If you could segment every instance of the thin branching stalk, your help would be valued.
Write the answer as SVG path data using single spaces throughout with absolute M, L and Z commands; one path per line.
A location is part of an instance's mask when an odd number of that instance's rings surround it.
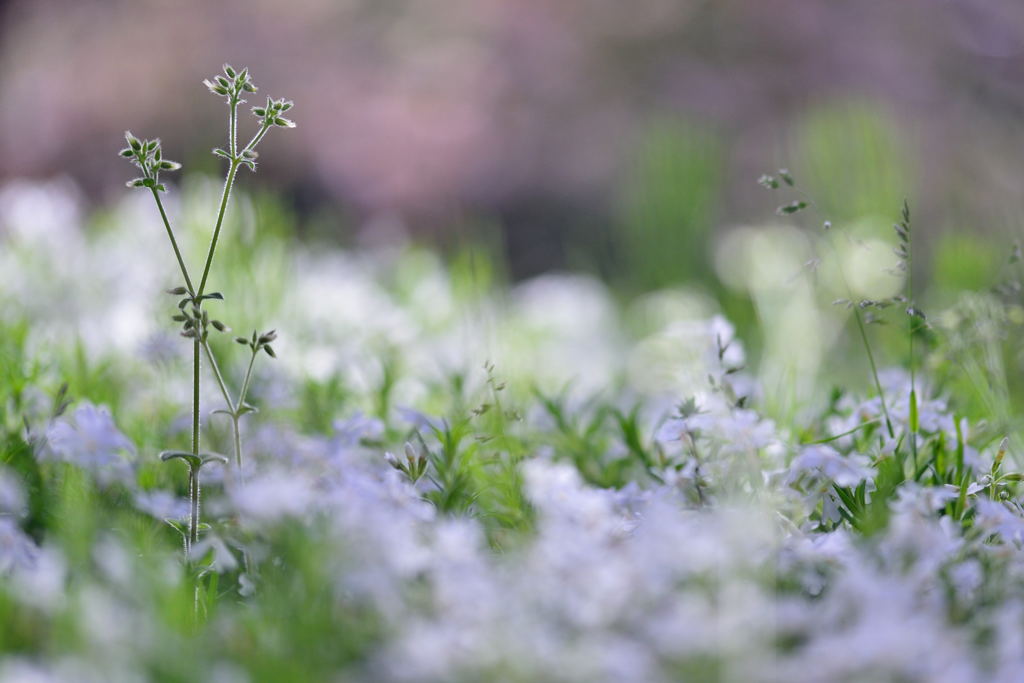
M 127 147 L 121 150 L 120 155 L 135 165 L 143 175 L 128 182 L 129 187 L 149 188 L 152 193 L 185 284 L 168 291 L 181 298 L 174 320 L 182 325 L 181 334 L 193 342 L 192 451 L 165 451 L 160 455 L 163 460 L 178 458 L 185 460 L 189 468 L 189 517 L 187 530 L 183 531 L 187 557 L 191 560 L 191 553 L 198 540 L 200 525 L 200 470 L 203 464 L 213 461 L 227 463 L 227 458 L 218 454 L 201 452 L 201 366 L 203 351 L 227 406 L 226 412 L 232 420 L 234 454 L 236 466 L 241 469 L 242 458 L 239 420 L 245 414 L 256 410 L 244 401 L 251 383 L 255 357 L 261 349 L 275 358 L 271 343 L 277 336 L 273 330 L 261 335 L 254 331 L 250 339 L 240 337 L 235 340 L 250 347 L 251 355 L 242 388 L 237 400 L 233 400 L 207 338 L 210 326 L 219 332 L 229 331 L 226 325 L 210 318 L 204 306 L 206 299 L 224 299 L 220 293 L 206 293 L 207 286 L 237 172 L 242 165 L 255 172 L 257 155 L 254 149 L 272 127 L 293 128 L 295 124 L 281 115 L 293 106 L 291 100 L 267 98 L 265 106 L 252 107 L 259 124 L 257 131 L 242 151 L 238 149 L 238 106 L 244 102 L 243 94 L 257 92 L 246 68 L 238 72 L 226 63 L 224 73 L 204 82 L 211 92 L 226 99 L 229 106 L 228 127 L 228 150 L 215 149 L 213 154 L 227 159 L 229 163 L 207 254 L 198 288 L 194 286 L 174 232 L 159 195 L 167 190 L 158 177 L 161 172 L 179 170 L 180 164 L 163 158 L 160 140 L 141 140 L 126 132 Z
M 158 208 L 159 212 L 184 279 L 188 294 L 195 298 L 195 291 L 186 266 L 173 231 L 169 222 L 157 189 L 151 188 L 154 199 Z
M 826 241 L 832 250 L 847 297 L 846 302 L 853 312 L 860 339 L 865 350 L 874 383 L 877 391 L 889 438 L 894 439 L 895 435 L 890 414 L 888 410 L 872 348 L 866 332 L 864 321 L 842 266 L 842 260 L 832 240 L 826 237 Z M 778 215 L 792 215 L 814 206 L 814 202 L 797 185 L 791 173 L 785 169 L 779 169 L 777 176 L 765 174 L 759 178 L 758 183 L 769 190 L 777 190 L 784 185 L 798 193 L 803 198 L 778 207 L 777 211 Z M 831 229 L 831 221 L 825 221 L 824 225 L 826 232 Z
M 197 296 L 201 296 L 205 293 L 205 288 L 213 261 L 227 206 L 234 180 L 238 167 L 238 160 L 232 160 L 226 177 L 221 200 L 211 241 L 203 273 L 197 293 Z
M 859 336 L 869 363 L 870 370 L 878 395 L 889 439 L 895 439 L 895 433 L 890 414 L 887 407 L 885 396 L 874 355 L 866 330 L 865 324 L 858 305 L 854 300 L 853 292 L 845 273 L 839 252 L 831 238 L 827 236 L 826 241 L 830 247 L 836 260 L 837 270 L 844 287 L 856 324 Z

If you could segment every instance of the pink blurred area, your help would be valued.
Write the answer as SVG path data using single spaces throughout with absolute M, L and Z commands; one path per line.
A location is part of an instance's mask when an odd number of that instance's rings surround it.
M 655 117 L 669 115 L 711 126 L 726 140 L 727 186 L 749 182 L 778 158 L 786 122 L 813 102 L 850 94 L 881 103 L 914 137 L 926 183 L 937 192 L 960 176 L 948 168 L 970 169 L 976 182 L 1004 186 L 1007 172 L 1022 170 L 1015 148 L 1024 100 L 1024 3 L 971 0 L 870 0 L 859 2 L 792 0 L 246 0 L 104 1 L 15 0 L 4 3 L 0 67 L 0 178 L 70 174 L 95 198 L 111 192 L 126 173 L 115 156 L 123 129 L 163 138 L 168 154 L 192 166 L 216 167 L 204 155 L 217 143 L 223 106 L 200 85 L 226 61 L 251 68 L 262 94 L 290 97 L 298 129 L 270 140 L 262 152 L 275 160 L 261 169 L 260 181 L 287 189 L 312 186 L 321 197 L 366 211 L 395 210 L 414 215 L 448 214 L 453 205 L 490 209 L 539 195 L 600 202 L 629 169 L 625 162 L 639 132 Z M 726 199 L 742 206 L 745 189 Z

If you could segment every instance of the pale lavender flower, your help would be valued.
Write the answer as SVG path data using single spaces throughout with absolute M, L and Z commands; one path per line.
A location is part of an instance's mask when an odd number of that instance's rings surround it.
M 383 433 L 384 425 L 379 419 L 365 415 L 359 411 L 344 420 L 336 420 L 333 424 L 335 434 L 333 440 L 336 446 L 343 448 L 357 447 L 362 439 L 378 437 Z
M 189 558 L 200 563 L 208 555 L 210 555 L 210 562 L 207 566 L 216 572 L 229 572 L 238 567 L 238 561 L 223 539 L 216 534 L 208 533 L 192 546 L 189 552 Z
M 23 532 L 17 524 L 10 518 L 0 517 L 0 576 L 16 570 L 30 569 L 34 566 L 39 553 L 39 549 L 35 542 Z
M 989 533 L 993 533 L 1002 537 L 1005 542 L 1012 543 L 1019 543 L 1024 542 L 1024 518 L 1017 512 L 1011 509 L 1006 504 L 985 498 L 978 498 L 974 504 L 976 526 Z
M 832 447 L 822 444 L 806 446 L 790 465 L 790 473 L 787 483 L 795 483 L 804 476 L 823 477 L 842 487 L 855 486 L 874 476 L 874 469 L 870 467 L 870 458 L 858 454 L 842 455 Z
M 47 431 L 46 445 L 39 453 L 40 460 L 56 460 L 70 463 L 92 472 L 101 483 L 108 484 L 113 482 L 130 483 L 133 476 L 133 467 L 128 457 L 134 457 L 135 449 L 131 441 L 118 430 L 111 415 L 105 407 L 98 407 L 91 404 L 83 404 L 76 409 L 71 417 L 57 418 Z
M 160 520 L 185 520 L 189 514 L 189 504 L 187 499 L 179 497 L 169 491 L 161 489 L 156 489 L 149 491 L 139 491 L 133 496 L 133 501 L 136 508 Z
M 18 517 L 25 515 L 27 500 L 20 478 L 12 471 L 4 467 L 0 467 L 0 515 L 12 515 Z
M 261 524 L 273 523 L 287 517 L 298 517 L 306 513 L 317 501 L 313 484 L 303 473 L 275 468 L 260 473 L 248 480 L 238 483 L 229 489 L 228 494 L 233 505 L 245 521 Z

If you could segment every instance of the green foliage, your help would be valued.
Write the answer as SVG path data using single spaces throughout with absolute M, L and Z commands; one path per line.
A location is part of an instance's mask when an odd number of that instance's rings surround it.
M 840 101 L 822 105 L 810 111 L 794 130 L 793 137 L 798 171 L 810 193 L 814 196 L 823 214 L 835 221 L 851 221 L 865 216 L 880 215 L 902 202 L 908 188 L 912 188 L 914 169 L 908 166 L 907 155 L 900 153 L 902 143 L 898 128 L 879 108 L 866 101 Z
M 708 280 L 707 258 L 709 237 L 715 221 L 722 171 L 722 147 L 713 133 L 687 122 L 669 119 L 651 125 L 638 142 L 621 190 L 619 209 L 619 238 L 624 249 L 623 256 L 631 281 L 646 290 L 677 283 Z

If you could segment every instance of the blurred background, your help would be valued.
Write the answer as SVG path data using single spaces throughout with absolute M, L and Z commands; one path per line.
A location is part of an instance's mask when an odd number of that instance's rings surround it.
M 208 150 L 222 143 L 224 105 L 200 84 L 226 61 L 252 69 L 260 94 L 294 98 L 297 130 L 270 137 L 260 152 L 272 161 L 243 183 L 275 196 L 295 238 L 360 245 L 407 239 L 447 250 L 469 242 L 487 245 L 513 282 L 554 270 L 588 270 L 628 295 L 683 283 L 711 293 L 742 327 L 753 310 L 743 259 L 753 242 L 729 240 L 749 226 L 781 221 L 772 212 L 783 199 L 757 187 L 758 175 L 788 166 L 817 206 L 801 229 L 814 230 L 826 218 L 887 239 L 904 197 L 914 209 L 916 275 L 936 295 L 991 284 L 1020 228 L 1024 207 L 1020 126 L 1024 109 L 1024 4 L 978 0 L 713 0 L 449 0 L 439 3 L 392 0 L 175 0 L 6 0 L 0 8 L 0 183 L 61 179 L 88 211 L 121 197 L 130 172 L 116 155 L 125 127 L 142 136 L 161 136 L 168 155 L 185 163 L 186 173 L 215 175 L 223 171 Z M 800 240 L 788 232 L 758 248 L 755 257 Z M 892 265 L 888 255 L 869 266 Z

